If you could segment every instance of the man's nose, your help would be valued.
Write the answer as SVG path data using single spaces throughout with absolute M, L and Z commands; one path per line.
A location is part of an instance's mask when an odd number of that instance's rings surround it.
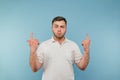
M 58 31 L 61 31 L 61 27 L 58 27 Z

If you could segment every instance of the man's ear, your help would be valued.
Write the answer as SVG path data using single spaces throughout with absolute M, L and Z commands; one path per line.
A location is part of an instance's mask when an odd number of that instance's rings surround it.
M 53 33 L 53 27 L 52 25 L 51 30 Z

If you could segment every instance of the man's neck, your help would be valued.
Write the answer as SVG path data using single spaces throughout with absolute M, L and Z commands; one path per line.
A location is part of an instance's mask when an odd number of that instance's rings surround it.
M 62 43 L 65 39 L 65 37 L 59 38 L 58 38 L 54 36 L 54 38 L 53 36 L 54 40 L 59 42 L 59 44 L 63 44 Z

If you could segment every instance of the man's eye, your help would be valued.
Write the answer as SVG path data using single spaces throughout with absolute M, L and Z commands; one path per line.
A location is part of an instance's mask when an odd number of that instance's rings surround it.
M 64 26 L 61 26 L 61 28 L 64 28 Z
M 58 26 L 55 26 L 55 28 L 58 28 Z
M 56 28 L 59 26 L 56 26 L 58 25 L 54 26 Z

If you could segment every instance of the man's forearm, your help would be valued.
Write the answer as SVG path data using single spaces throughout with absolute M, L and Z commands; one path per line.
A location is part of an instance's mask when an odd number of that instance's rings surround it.
M 84 51 L 83 57 L 82 58 L 78 64 L 77 63 L 78 67 L 82 70 L 85 70 L 89 62 L 89 51 Z
M 89 51 L 85 52 L 84 51 L 83 58 L 83 66 L 86 68 L 89 62 Z
M 34 53 L 30 52 L 30 65 L 32 70 L 35 71 L 36 67 L 36 60 L 37 56 L 36 53 Z

